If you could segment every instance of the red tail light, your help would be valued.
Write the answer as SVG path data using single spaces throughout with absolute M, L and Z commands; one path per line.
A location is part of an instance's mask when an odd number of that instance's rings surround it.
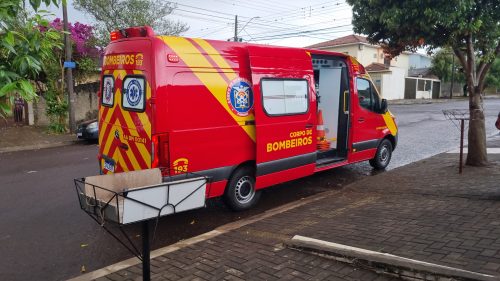
M 113 41 L 117 40 L 122 38 L 122 35 L 120 31 L 114 31 L 112 32 L 111 32 L 110 36 L 110 40 Z
M 152 161 L 151 168 L 158 168 L 159 166 L 159 157 L 160 153 L 159 152 L 159 137 L 158 135 L 154 135 L 152 138 L 152 144 L 151 157 Z
M 163 171 L 164 175 L 168 173 L 168 169 L 170 165 L 169 162 L 169 157 L 168 138 L 168 134 L 163 134 L 159 135 L 154 135 L 152 138 L 152 147 L 151 156 L 152 161 L 151 168 L 168 168 Z

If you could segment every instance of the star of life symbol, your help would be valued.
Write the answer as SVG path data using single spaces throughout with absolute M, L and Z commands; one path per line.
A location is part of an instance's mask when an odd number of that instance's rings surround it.
M 137 80 L 133 80 L 129 83 L 127 91 L 127 100 L 131 107 L 132 106 L 137 106 L 141 99 L 141 94 L 142 96 L 140 85 L 138 81 Z

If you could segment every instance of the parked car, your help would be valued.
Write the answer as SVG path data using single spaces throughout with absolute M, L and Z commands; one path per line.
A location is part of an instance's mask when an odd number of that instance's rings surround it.
M 97 140 L 98 138 L 98 122 L 95 118 L 94 120 L 91 120 L 83 122 L 79 124 L 76 131 L 76 135 L 78 139 L 91 140 Z

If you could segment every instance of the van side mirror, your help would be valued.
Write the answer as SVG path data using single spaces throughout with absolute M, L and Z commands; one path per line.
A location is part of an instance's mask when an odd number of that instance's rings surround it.
M 388 104 L 386 99 L 382 99 L 381 101 L 380 108 L 380 112 L 383 113 L 387 112 L 388 108 Z

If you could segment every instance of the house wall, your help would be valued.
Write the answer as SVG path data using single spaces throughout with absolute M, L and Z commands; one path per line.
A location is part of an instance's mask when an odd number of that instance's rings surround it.
M 362 45 L 362 50 L 358 50 L 358 60 L 362 65 L 367 66 L 373 62 L 377 62 L 378 56 L 378 48 L 366 45 Z
M 351 45 L 337 46 L 325 49 L 323 50 L 348 54 L 349 55 L 355 57 L 357 61 L 361 63 L 362 65 L 366 66 L 374 62 L 376 62 L 380 52 L 377 48 L 372 46 L 361 44 L 353 44 Z M 362 50 L 359 49 L 361 45 Z M 382 62 L 383 64 L 383 57 Z
M 382 79 L 381 88 L 382 88 L 381 93 L 382 98 L 389 100 L 400 99 L 404 99 L 405 84 L 405 69 L 400 68 L 396 67 L 390 67 L 391 73 L 385 73 L 381 75 Z
M 346 53 L 356 58 L 362 65 L 367 66 L 372 63 L 384 63 L 384 55 L 383 50 L 381 47 L 363 44 L 353 44 L 349 45 L 335 46 L 323 50 L 344 53 Z M 407 53 L 403 53 L 391 61 L 391 65 L 405 70 L 405 75 L 408 76 L 409 62 L 409 56 Z
M 408 76 L 409 64 L 409 55 L 405 53 L 402 53 L 402 54 L 395 58 L 391 61 L 391 66 L 393 66 L 404 70 L 404 75 L 407 76 Z
M 74 90 L 76 99 L 75 102 L 75 119 L 77 124 L 82 121 L 97 118 L 98 110 L 98 98 L 97 93 L 99 85 L 99 82 L 94 82 L 75 86 Z M 47 116 L 46 111 L 46 99 L 42 96 L 36 101 L 35 101 L 29 105 L 30 125 L 45 126 L 49 125 L 50 121 Z
M 371 77 L 372 81 L 377 89 L 378 93 L 382 95 L 382 74 L 378 72 L 374 73 L 369 73 L 370 77 Z
M 431 63 L 431 58 L 425 55 L 419 54 L 410 54 L 409 57 L 409 68 L 416 68 L 414 69 L 426 68 L 431 67 L 432 61 Z
M 348 45 L 344 46 L 338 46 L 325 49 L 323 50 L 328 51 L 343 53 L 347 54 L 354 57 L 359 61 L 358 54 L 358 45 Z

